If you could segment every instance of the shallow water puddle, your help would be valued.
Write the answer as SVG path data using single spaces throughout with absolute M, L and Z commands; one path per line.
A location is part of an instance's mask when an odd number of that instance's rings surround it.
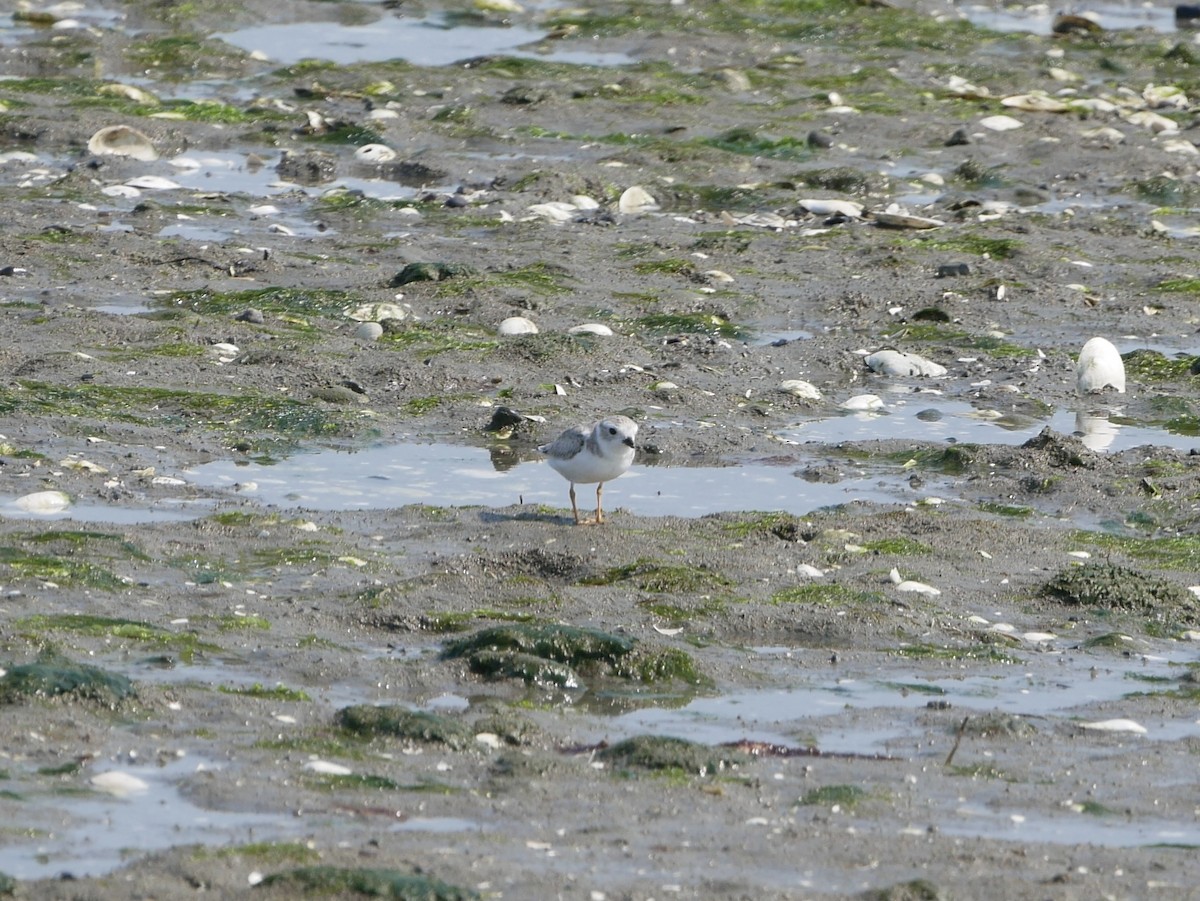
M 293 64 L 305 59 L 319 59 L 346 64 L 402 59 L 416 66 L 442 66 L 480 56 L 503 54 L 541 59 L 550 62 L 600 66 L 614 66 L 632 63 L 633 59 L 625 54 L 584 51 L 571 42 L 561 42 L 546 53 L 520 49 L 544 39 L 547 32 L 514 25 L 455 25 L 442 18 L 415 19 L 386 15 L 373 24 L 350 26 L 327 22 L 316 22 L 257 26 L 213 36 L 246 51 L 263 53 L 271 60 L 285 64 Z
M 973 5 L 959 7 L 961 15 L 974 25 L 1002 32 L 1028 32 L 1046 35 L 1051 34 L 1055 20 L 1065 7 L 1037 3 L 1026 6 L 1012 5 L 995 6 Z M 1173 32 L 1177 30 L 1173 4 L 1162 6 L 1142 2 L 1110 3 L 1086 3 L 1068 7 L 1074 14 L 1086 14 L 1105 30 L 1145 28 L 1160 32 Z
M 198 486 L 235 489 L 264 504 L 325 510 L 376 509 L 418 503 L 439 506 L 503 506 L 534 503 L 559 508 L 569 506 L 567 482 L 542 461 L 526 461 L 510 468 L 507 456 L 494 461 L 487 449 L 441 444 L 401 444 L 348 452 L 325 451 L 313 454 L 299 454 L 272 465 L 238 465 L 224 460 L 205 464 L 185 474 Z M 859 500 L 898 504 L 916 497 L 902 476 L 848 478 L 834 485 L 809 483 L 794 476 L 795 465 L 776 466 L 750 464 L 724 467 L 633 467 L 627 474 L 605 486 L 604 498 L 606 510 L 626 509 L 639 515 L 700 516 L 721 511 L 782 510 L 801 515 L 822 507 Z M 596 500 L 590 485 L 577 489 L 582 510 Z
M 212 766 L 206 762 L 185 757 L 162 766 L 144 765 L 118 768 L 146 784 L 145 790 L 121 798 L 98 792 L 93 795 L 66 794 L 60 799 L 51 799 L 41 813 L 45 822 L 29 822 L 29 828 L 38 830 L 40 836 L 29 843 L 8 841 L 0 850 L 0 871 L 19 879 L 37 879 L 67 873 L 77 877 L 107 873 L 125 862 L 127 849 L 134 848 L 143 853 L 171 848 L 182 843 L 200 843 L 212 846 L 256 841 L 259 829 L 277 836 L 298 835 L 309 825 L 288 814 L 263 814 L 214 811 L 195 806 L 179 788 L 179 783 Z M 79 777 L 83 787 L 103 769 L 97 769 Z

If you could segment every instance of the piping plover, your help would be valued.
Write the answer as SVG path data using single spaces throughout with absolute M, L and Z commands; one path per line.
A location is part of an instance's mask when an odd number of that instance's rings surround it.
M 576 503 L 575 484 L 597 483 L 597 505 L 595 523 L 603 523 L 601 500 L 603 483 L 619 477 L 628 470 L 634 459 L 637 424 L 626 416 L 613 416 L 594 423 L 591 427 L 576 426 L 565 431 L 553 442 L 541 446 L 537 449 L 547 456 L 550 465 L 571 483 L 569 494 L 576 523 L 583 524 Z

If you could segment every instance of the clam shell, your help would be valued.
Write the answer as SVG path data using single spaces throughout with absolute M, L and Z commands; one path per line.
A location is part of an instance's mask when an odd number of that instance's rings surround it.
M 819 389 L 811 383 L 803 380 L 795 379 L 789 379 L 781 382 L 778 389 L 783 392 L 802 399 L 811 400 L 820 400 L 822 395 Z
M 24 495 L 16 499 L 13 503 L 14 507 L 24 512 L 39 514 L 51 514 L 60 512 L 69 507 L 71 502 L 69 496 L 64 492 L 53 490 L 47 490 Z
M 598 323 L 585 323 L 580 325 L 574 326 L 568 329 L 568 334 L 573 335 L 591 335 L 603 337 L 609 337 L 613 335 L 613 331 L 609 326 Z
M 1101 392 L 1110 387 L 1119 393 L 1125 393 L 1126 379 L 1123 361 L 1116 347 L 1104 337 L 1094 337 L 1085 343 L 1080 353 L 1077 365 L 1077 390 L 1082 394 Z
M 917 354 L 898 351 L 893 349 L 885 349 L 864 357 L 866 365 L 873 371 L 884 375 L 904 377 L 941 377 L 947 374 L 946 368 Z
M 1028 93 L 1006 97 L 1001 100 L 1003 106 L 1024 111 L 1037 112 L 1051 112 L 1055 113 L 1066 112 L 1071 108 L 1068 104 L 1042 93 Z
M 380 322 L 386 319 L 393 319 L 402 320 L 412 316 L 408 309 L 398 304 L 389 302 L 375 302 L 361 305 L 355 308 L 346 311 L 346 316 L 351 319 L 362 322 Z
M 368 342 L 375 341 L 383 335 L 384 330 L 382 326 L 379 322 L 366 321 L 361 323 L 355 328 L 354 333 L 355 338 Z
M 116 125 L 102 128 L 94 133 L 88 141 L 88 149 L 92 154 L 123 156 L 146 162 L 156 161 L 159 156 L 148 136 L 136 129 L 123 125 Z
M 647 191 L 643 187 L 634 185 L 625 190 L 618 201 L 618 209 L 621 213 L 632 214 L 656 210 L 660 207 L 655 198 Z
M 851 218 L 861 218 L 863 208 L 862 204 L 852 201 L 832 199 L 801 199 L 798 204 L 810 213 L 820 216 L 835 215 L 841 215 Z
M 1000 132 L 1023 128 L 1023 123 L 1019 120 L 1006 115 L 996 115 L 994 116 L 986 117 L 979 122 L 980 127 L 990 130 Z
M 918 229 L 929 229 L 944 226 L 945 222 L 938 219 L 913 215 L 908 213 L 897 211 L 885 211 L 883 212 L 876 212 L 873 216 L 877 224 L 884 227 Z
M 498 334 L 502 336 L 513 336 L 529 334 L 536 334 L 539 330 L 535 323 L 524 317 L 509 317 L 502 321 L 498 327 Z

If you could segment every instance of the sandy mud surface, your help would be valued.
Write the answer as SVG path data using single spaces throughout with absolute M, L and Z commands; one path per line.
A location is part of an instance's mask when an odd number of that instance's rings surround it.
M 1199 658 L 1197 421 L 1197 46 L 1189 32 L 1074 28 L 1061 35 L 984 32 L 939 4 L 648 2 L 502 12 L 432 4 L 262 3 L 24 5 L 0 16 L 0 436 L 0 874 L 0 892 L 27 899 L 356 896 L 453 899 L 1188 898 L 1200 883 Z M 763 466 L 778 480 L 779 506 L 683 518 L 622 508 L 623 481 L 606 486 L 606 525 L 573 526 L 564 481 L 542 466 L 560 501 L 548 506 L 498 491 L 496 504 L 315 509 L 258 499 L 252 483 L 213 487 L 195 477 L 210 462 L 277 463 L 300 451 L 415 442 L 488 447 L 498 479 L 564 428 L 614 412 L 638 421 L 640 484 L 680 467 Z M 442 63 L 292 61 L 286 36 L 252 52 L 235 40 L 240 28 L 321 23 L 332 32 L 426 19 L 502 37 L 522 29 L 547 38 L 511 51 L 452 55 Z M 1075 357 L 1098 334 L 1123 352 L 1127 390 L 1079 397 Z M 869 476 L 899 487 L 898 501 L 789 512 L 814 487 Z M 845 401 L 874 394 L 897 427 L 883 437 L 857 441 Z M 996 428 L 996 441 L 949 442 L 935 429 L 949 403 Z M 945 370 L 929 378 L 876 373 L 864 358 L 885 348 L 915 354 Z M 151 149 L 139 160 L 88 142 L 109 125 L 140 131 Z M 838 440 L 806 441 L 805 423 L 846 422 Z M 423 32 L 421 49 L 436 56 L 457 30 Z M 487 430 L 499 406 L 519 413 L 514 428 Z M 512 316 L 536 323 L 537 334 L 500 334 Z M 1047 427 L 1065 413 L 1079 430 Z

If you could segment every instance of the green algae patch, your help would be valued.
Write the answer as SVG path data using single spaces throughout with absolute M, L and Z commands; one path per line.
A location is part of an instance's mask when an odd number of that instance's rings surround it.
M 264 841 L 229 847 L 213 849 L 204 847 L 197 848 L 192 857 L 201 860 L 212 858 L 225 859 L 235 857 L 245 858 L 272 864 L 295 863 L 306 863 L 319 860 L 321 853 L 304 842 L 278 842 Z
M 653 593 L 686 593 L 705 592 L 732 586 L 731 580 L 705 567 L 663 563 L 651 559 L 641 558 L 631 563 L 609 569 L 599 574 L 580 579 L 579 585 L 590 586 L 611 585 L 624 582 L 631 582 L 640 590 Z
M 331 896 L 344 897 L 348 894 L 399 901 L 471 901 L 480 897 L 472 890 L 456 887 L 428 876 L 388 869 L 362 868 L 342 868 L 331 866 L 311 866 L 270 874 L 263 879 L 259 886 L 280 889 L 292 897 L 297 893 L 309 896 Z
M 579 677 L 571 667 L 563 663 L 526 653 L 507 651 L 491 651 L 485 650 L 471 654 L 467 659 L 472 672 L 490 679 L 518 679 L 528 684 L 546 688 L 562 688 L 575 689 L 582 686 Z
M 1079 532 L 1076 537 L 1111 552 L 1117 551 L 1164 569 L 1182 570 L 1189 574 L 1200 568 L 1200 536 L 1182 535 L 1154 538 L 1111 535 L 1101 533 Z
M 781 540 L 792 542 L 805 538 L 803 522 L 791 514 L 779 511 L 758 512 L 731 522 L 722 523 L 722 529 L 735 538 L 742 539 L 757 535 L 769 534 Z
M 46 699 L 50 698 L 75 699 L 113 707 L 136 695 L 132 681 L 122 675 L 91 666 L 73 663 L 62 659 L 46 659 L 34 663 L 14 666 L 0 679 L 0 704 L 15 704 L 33 698 Z
M 715 313 L 698 312 L 694 313 L 664 313 L 648 314 L 633 321 L 633 326 L 653 335 L 683 334 L 700 334 L 728 339 L 741 340 L 751 337 L 751 330 L 735 323 Z
M 204 289 L 173 292 L 156 304 L 163 307 L 185 309 L 195 313 L 224 316 L 234 315 L 248 308 L 256 308 L 263 312 L 295 317 L 312 316 L 342 320 L 346 309 L 363 304 L 367 298 L 356 293 L 338 289 L 273 286 L 246 290 L 222 292 Z
M 308 702 L 312 699 L 306 692 L 281 685 L 268 687 L 258 683 L 245 687 L 225 686 L 218 686 L 217 690 L 221 693 L 277 701 L 287 701 Z
M 647 648 L 630 639 L 588 628 L 542 624 L 509 624 L 482 630 L 472 635 L 446 643 L 442 659 L 463 659 L 471 671 L 490 678 L 519 678 L 528 684 L 546 687 L 569 688 L 583 687 L 581 676 L 609 676 L 649 684 L 675 680 L 695 685 L 708 681 L 697 669 L 691 656 L 680 650 Z
M 475 275 L 477 270 L 465 264 L 434 262 L 412 262 L 404 266 L 388 283 L 388 287 L 393 288 L 400 287 L 417 282 L 438 282 L 450 279 Z
M 615 768 L 627 770 L 644 770 L 662 773 L 708 776 L 746 764 L 749 758 L 742 753 L 706 745 L 675 737 L 642 735 L 629 738 L 596 753 L 596 758 Z
M 852 785 L 828 785 L 808 791 L 798 800 L 798 804 L 807 806 L 814 805 L 833 807 L 851 808 L 866 797 L 866 793 L 862 788 Z
M 126 580 L 93 563 L 49 554 L 34 554 L 11 546 L 0 546 L 0 563 L 6 566 L 14 577 L 51 582 L 61 586 L 85 587 L 114 592 L 129 587 Z
M 936 884 L 924 879 L 915 879 L 909 881 L 870 890 L 859 896 L 864 901 L 948 901 L 950 895 L 938 888 Z
M 353 705 L 339 710 L 335 719 L 338 726 L 347 731 L 364 738 L 386 737 L 429 744 L 440 744 L 459 751 L 474 744 L 474 730 L 460 720 L 441 715 L 394 706 Z
M 1043 596 L 1071 606 L 1081 606 L 1103 611 L 1123 610 L 1147 615 L 1157 622 L 1168 623 L 1179 622 L 1200 623 L 1200 601 L 1184 587 L 1141 571 L 1106 562 L 1090 562 L 1081 566 L 1065 569 L 1046 583 L 1040 592 Z
M 1157 351 L 1143 348 L 1134 350 L 1122 356 L 1127 375 L 1136 380 L 1145 382 L 1156 381 L 1173 381 L 1191 378 L 1196 374 L 1195 367 L 1199 358 L 1191 355 L 1181 355 L 1171 358 Z
M 789 587 L 775 592 L 771 598 L 771 603 L 778 605 L 804 604 L 823 607 L 850 608 L 870 607 L 880 610 L 885 602 L 881 594 L 874 592 L 858 590 L 843 585 L 832 583 L 813 583 Z
M 863 546 L 869 551 L 879 554 L 884 554 L 898 556 L 915 556 L 933 553 L 934 548 L 917 540 L 901 536 L 897 536 L 864 542 Z
M 17 880 L 5 873 L 0 872 L 0 895 L 10 896 L 15 895 L 17 887 Z

